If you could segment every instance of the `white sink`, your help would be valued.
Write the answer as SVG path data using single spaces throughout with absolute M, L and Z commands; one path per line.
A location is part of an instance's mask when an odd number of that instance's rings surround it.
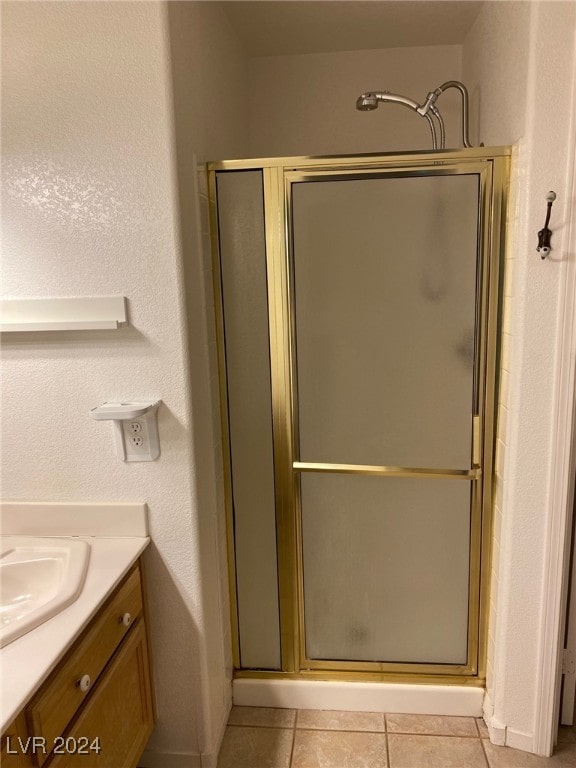
M 90 546 L 87 542 L 72 538 L 36 538 L 24 536 L 5 536 L 0 538 L 0 647 L 4 646 L 51 618 L 76 600 L 82 590 L 89 560 Z

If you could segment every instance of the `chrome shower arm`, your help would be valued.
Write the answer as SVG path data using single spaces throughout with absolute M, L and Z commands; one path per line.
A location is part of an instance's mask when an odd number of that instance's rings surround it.
M 460 92 L 462 101 L 462 138 L 464 147 L 470 148 L 472 145 L 469 139 L 469 97 L 467 88 L 459 81 L 452 81 L 454 80 L 443 83 L 437 90 L 442 93 L 449 88 L 455 88 Z

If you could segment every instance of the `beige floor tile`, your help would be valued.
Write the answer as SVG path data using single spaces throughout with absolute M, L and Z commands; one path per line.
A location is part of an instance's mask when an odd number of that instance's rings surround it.
M 348 731 L 362 731 L 385 732 L 385 723 L 383 713 L 367 712 L 356 712 L 329 710 L 299 710 L 296 723 L 296 728 L 310 729 Z
M 570 726 L 560 726 L 558 734 L 558 743 L 576 743 L 576 729 Z
M 273 728 L 227 726 L 218 761 L 218 768 L 289 768 L 293 736 L 293 730 Z
M 476 718 L 476 721 L 481 738 L 489 738 L 489 734 L 488 729 L 485 722 L 483 718 Z
M 460 717 L 404 714 L 386 714 L 387 729 L 389 733 L 420 734 L 446 736 L 464 736 L 479 737 L 474 717 Z
M 558 744 L 552 757 L 548 758 L 541 757 L 507 747 L 498 747 L 485 740 L 484 744 L 490 768 L 574 768 L 576 764 L 576 743 L 566 743 Z
M 486 768 L 486 761 L 480 739 L 476 738 L 388 734 L 390 768 Z
M 386 735 L 382 733 L 364 733 L 344 731 L 296 730 L 292 764 L 292 768 L 386 768 L 388 764 L 386 750 Z
M 262 726 L 288 728 L 292 728 L 294 725 L 296 710 L 292 709 L 239 706 L 233 706 L 228 721 L 228 725 L 256 726 Z

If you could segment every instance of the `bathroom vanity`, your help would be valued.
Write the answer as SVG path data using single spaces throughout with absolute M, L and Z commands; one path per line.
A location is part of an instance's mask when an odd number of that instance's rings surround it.
M 143 572 L 140 556 L 149 542 L 148 536 L 113 536 L 83 536 L 90 545 L 90 559 L 81 593 L 69 607 L 1 649 L 0 659 L 3 681 L 1 696 L 2 728 L 2 765 L 11 768 L 38 766 L 53 768 L 78 765 L 135 768 L 151 732 L 155 719 Z M 141 526 L 133 532 L 145 533 Z

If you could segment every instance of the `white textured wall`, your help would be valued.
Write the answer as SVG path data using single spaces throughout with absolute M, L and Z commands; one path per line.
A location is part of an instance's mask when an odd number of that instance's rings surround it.
M 204 173 L 198 173 L 198 163 L 214 158 L 229 158 L 247 155 L 248 110 L 247 106 L 248 60 L 223 11 L 214 2 L 169 2 L 168 8 L 178 179 L 179 207 L 187 312 L 189 371 L 193 418 L 191 435 L 194 446 L 194 469 L 201 578 L 198 586 L 204 608 L 204 660 L 201 699 L 205 708 L 203 721 L 205 729 L 201 736 L 202 768 L 214 766 L 231 704 L 232 669 L 220 415 L 208 210 Z M 161 755 L 153 765 L 166 768 Z
M 475 144 L 481 140 L 488 145 L 513 145 L 524 136 L 526 124 L 526 103 L 528 96 L 528 74 L 530 30 L 530 5 L 525 2 L 503 2 L 485 4 L 463 45 L 463 79 L 470 91 L 470 123 L 471 141 Z M 514 302 L 514 268 L 517 243 L 518 212 L 519 158 L 515 150 L 512 163 L 511 196 L 509 203 L 507 221 L 507 240 L 504 281 L 501 360 L 497 422 L 496 464 L 491 589 L 487 662 L 487 690 L 491 708 L 495 688 L 494 671 L 496 656 L 496 636 L 501 544 L 505 487 L 507 487 L 505 467 L 509 416 L 512 313 Z
M 200 751 L 206 753 L 205 765 L 213 764 L 219 731 L 230 697 L 225 676 L 225 593 L 214 564 L 218 543 L 216 470 L 212 453 L 209 352 L 205 287 L 197 204 L 189 195 L 193 154 L 234 154 L 245 134 L 240 111 L 233 115 L 234 89 L 245 75 L 245 59 L 219 9 L 211 4 L 193 4 L 192 68 L 186 98 L 187 119 L 179 90 L 172 87 L 168 24 L 165 4 L 148 2 L 3 3 L 3 295 L 13 297 L 127 295 L 131 326 L 116 332 L 28 334 L 3 339 L 2 496 L 17 499 L 76 500 L 145 500 L 149 504 L 153 545 L 146 558 L 159 717 L 146 765 L 195 766 Z M 124 464 L 116 458 L 110 425 L 89 419 L 88 410 L 103 400 L 162 397 L 160 415 L 161 457 L 157 462 Z M 186 164 L 176 169 L 176 133 L 186 130 Z M 230 107 L 215 106 L 211 88 L 218 89 Z M 187 326 L 195 356 L 188 371 Z M 186 316 L 182 259 L 186 262 L 188 321 Z
M 250 63 L 250 155 L 256 157 L 291 155 L 326 155 L 344 153 L 380 152 L 432 148 L 428 122 L 407 108 L 392 104 L 383 104 L 374 112 L 358 112 L 354 104 L 361 92 L 371 90 L 389 90 L 422 102 L 429 92 L 448 79 L 461 79 L 461 46 L 451 45 L 253 58 Z M 459 118 L 459 94 L 449 90 L 438 102 L 447 125 L 447 147 L 461 146 Z
M 463 48 L 463 79 L 470 92 L 470 122 L 471 142 L 476 145 L 480 140 L 488 146 L 512 145 L 524 135 L 526 118 L 530 35 L 531 2 L 508 0 L 504 2 L 486 2 L 466 38 Z
M 569 143 L 575 58 L 576 7 L 572 2 L 486 3 L 464 45 L 463 76 L 473 93 L 474 121 L 486 145 L 517 142 L 513 177 L 513 200 L 509 215 L 512 238 L 508 248 L 503 335 L 503 366 L 499 415 L 493 586 L 490 632 L 487 716 L 499 741 L 531 751 L 543 748 L 538 739 L 539 645 L 546 608 L 543 595 L 547 544 L 546 529 L 551 516 L 552 446 L 554 431 L 554 392 L 559 306 L 566 263 L 567 222 L 574 203 L 567 196 L 570 153 Z M 548 260 L 541 261 L 535 249 L 546 206 L 545 195 L 551 188 L 559 194 L 552 222 L 554 251 Z

